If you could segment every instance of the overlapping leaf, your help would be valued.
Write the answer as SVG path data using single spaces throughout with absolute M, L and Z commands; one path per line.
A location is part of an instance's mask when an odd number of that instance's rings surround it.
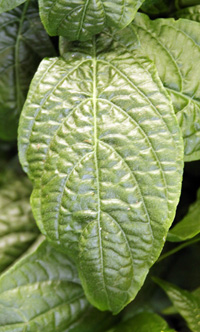
M 126 44 L 121 44 L 118 37 L 104 34 L 89 42 L 72 46 L 70 52 L 63 54 L 61 58 L 53 58 L 42 62 L 32 82 L 30 91 L 20 120 L 19 139 L 20 158 L 24 168 L 34 182 L 35 188 L 32 203 L 38 223 L 42 231 L 52 243 L 71 255 L 76 261 L 85 291 L 92 304 L 103 310 L 109 309 L 116 313 L 134 298 L 143 283 L 149 268 L 159 256 L 168 229 L 173 219 L 180 192 L 182 169 L 182 141 L 179 128 L 168 96 L 163 88 L 152 63 L 144 59 L 136 60 L 129 49 L 129 42 L 126 29 L 124 33 Z
M 9 172 L 3 176 L 10 181 L 6 184 L 0 187 L 0 272 L 4 270 L 7 266 L 14 262 L 31 244 L 35 240 L 38 235 L 38 230 L 32 215 L 29 200 L 30 195 L 31 191 L 31 187 L 30 183 L 27 179 L 22 177 L 18 179 L 12 172 Z
M 161 286 L 168 296 L 179 313 L 183 316 L 192 332 L 199 332 L 200 322 L 200 301 L 199 292 L 195 295 L 187 291 L 181 289 L 176 286 L 162 280 L 156 278 L 155 281 Z
M 195 5 L 197 6 L 188 7 L 180 10 L 173 14 L 175 15 L 173 15 L 176 19 L 180 18 L 183 18 L 195 21 L 200 22 L 200 5 Z
M 175 9 L 174 2 L 170 0 L 145 0 L 141 8 L 143 12 L 144 12 L 150 15 L 157 15 L 165 13 L 169 13 L 174 7 Z
M 28 0 L 0 0 L 0 13 L 2 13 L 6 11 L 8 11 L 18 6 Z
M 57 35 L 66 37 L 70 40 L 85 40 L 89 39 L 94 35 L 99 33 L 106 27 L 114 27 L 118 29 L 121 29 L 128 25 L 133 19 L 137 11 L 143 2 L 145 0 L 119 0 L 115 1 L 99 0 L 69 0 L 39 0 L 40 12 L 42 21 L 48 33 L 53 36 Z
M 166 321 L 156 314 L 148 312 L 143 312 L 126 321 L 121 323 L 117 326 L 108 331 L 109 332 L 122 332 L 120 331 L 127 332 L 162 332 L 175 332 L 175 330 L 170 329 L 167 324 Z
M 160 19 L 153 21 L 143 14 L 138 14 L 133 26 L 140 40 L 141 46 L 137 51 L 138 56 L 144 55 L 151 59 L 155 62 L 160 77 L 166 89 L 171 96 L 176 114 L 184 137 L 185 153 L 185 160 L 188 161 L 200 159 L 200 86 L 199 82 L 200 72 L 200 27 L 199 23 L 183 19 L 176 21 L 172 19 Z
M 181 221 L 172 228 L 168 234 L 168 240 L 174 242 L 176 242 L 188 240 L 192 238 L 200 233 L 200 191 L 199 189 L 197 196 L 197 201 L 191 205 L 187 214 Z
M 54 55 L 55 53 L 53 46 L 40 21 L 36 0 L 28 0 L 25 4 L 16 8 L 9 12 L 4 13 L 0 15 L 0 100 L 0 138 L 6 140 L 11 140 L 16 138 L 17 134 L 18 118 L 22 108 L 32 77 L 36 70 L 39 63 L 43 57 Z

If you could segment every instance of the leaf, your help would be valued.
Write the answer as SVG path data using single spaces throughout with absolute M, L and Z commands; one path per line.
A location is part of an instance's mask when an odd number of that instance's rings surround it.
M 191 20 L 198 22 L 200 22 L 200 5 L 195 5 L 197 6 L 188 7 L 180 10 L 174 13 L 173 15 L 176 19 L 181 18 L 183 18 Z
M 186 216 L 169 231 L 167 239 L 170 241 L 174 242 L 185 241 L 190 239 L 194 237 L 200 233 L 200 190 L 198 190 L 197 198 L 196 202 L 191 205 L 188 212 Z
M 39 16 L 37 6 L 37 1 L 33 0 L 27 0 L 25 4 L 9 12 L 4 13 L 0 15 L 0 74 L 1 78 L 0 83 L 0 107 L 1 111 L 0 118 L 0 138 L 6 140 L 12 140 L 17 137 L 18 118 L 24 103 L 31 79 L 36 70 L 38 65 L 43 57 L 55 55 L 55 51 L 48 36 L 42 26 Z
M 166 293 L 172 302 L 174 306 L 186 321 L 191 331 L 195 332 L 199 332 L 200 320 L 200 297 L 193 294 L 187 291 L 181 289 L 174 285 L 164 281 L 157 278 L 154 278 L 154 280 Z
M 21 163 L 33 181 L 35 188 L 32 199 L 34 213 L 41 230 L 53 244 L 72 256 L 78 267 L 83 286 L 88 298 L 93 305 L 102 310 L 111 310 L 116 314 L 133 299 L 142 285 L 150 267 L 158 257 L 163 246 L 166 234 L 173 219 L 180 191 L 182 172 L 182 140 L 177 122 L 167 94 L 163 88 L 152 63 L 144 59 L 136 60 L 129 49 L 128 40 L 126 46 L 120 42 L 120 35 L 128 36 L 129 28 L 116 36 L 104 34 L 86 43 L 75 43 L 67 53 L 63 54 L 64 47 L 61 48 L 62 57 L 43 60 L 32 82 L 29 94 L 20 120 L 19 137 L 19 147 Z
M 145 0 L 141 7 L 141 10 L 146 13 L 150 15 L 157 15 L 165 13 L 169 13 L 174 7 L 174 5 L 173 1 L 169 0 Z
M 63 254 L 58 252 L 45 241 L 41 238 L 23 258 L 5 273 L 0 277 L 0 332 L 11 332 L 15 331 L 20 332 L 35 332 L 44 331 L 53 332 L 57 331 L 62 332 L 98 332 L 106 330 L 114 319 L 107 313 L 100 313 L 96 310 L 90 307 L 84 295 L 76 269 L 73 263 Z M 102 325 L 102 329 L 99 329 L 100 318 Z M 93 315 L 96 317 L 96 323 L 94 322 Z
M 9 179 L 9 182 L 3 186 L 0 187 L 0 235 L 0 272 L 1 272 L 23 254 L 26 249 L 31 245 L 38 235 L 38 230 L 33 219 L 30 205 L 29 200 L 31 189 L 31 185 L 27 178 L 22 177 L 17 179 L 17 176 L 11 172 L 7 172 L 4 176 L 5 178 Z
M 177 8 L 187 7 L 192 6 L 199 5 L 199 0 L 177 0 L 176 4 Z
M 145 56 L 154 61 L 162 81 L 165 87 L 172 99 L 175 111 L 183 134 L 185 150 L 185 161 L 190 161 L 200 159 L 200 87 L 199 83 L 200 71 L 200 44 L 199 23 L 182 19 L 176 21 L 173 19 L 158 19 L 152 22 L 145 14 L 138 14 L 134 22 L 133 28 L 138 35 L 141 46 L 134 52 L 135 56 Z
M 127 332 L 175 332 L 175 330 L 169 329 L 168 325 L 164 319 L 163 319 L 158 315 L 154 313 L 148 312 L 143 312 L 136 315 L 132 318 L 126 321 L 121 323 L 117 326 L 108 331 L 109 332 L 122 332 L 120 331 Z
M 18 6 L 28 0 L 0 0 L 0 13 L 2 13 L 6 11 L 8 11 Z
M 101 32 L 106 27 L 114 27 L 118 29 L 121 29 L 128 25 L 133 19 L 137 11 L 144 0 L 118 0 L 114 2 L 105 0 L 75 0 L 71 1 L 53 0 L 39 0 L 40 12 L 42 21 L 49 35 L 53 36 L 57 35 L 66 37 L 70 40 L 84 40 L 91 39 L 92 36 Z

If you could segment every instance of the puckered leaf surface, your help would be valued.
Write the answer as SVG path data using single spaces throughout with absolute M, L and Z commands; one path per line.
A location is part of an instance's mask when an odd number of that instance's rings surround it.
M 31 185 L 28 179 L 23 177 L 19 178 L 14 174 L 10 171 L 3 175 L 8 179 L 8 182 L 0 187 L 0 272 L 4 270 L 8 266 L 16 260 L 19 256 L 23 254 L 26 250 L 36 238 L 38 235 L 38 230 L 34 221 L 33 218 L 29 201 L 31 190 Z
M 182 316 L 186 321 L 188 325 L 192 332 L 199 332 L 200 320 L 200 299 L 199 292 L 196 292 L 196 294 L 191 293 L 185 290 L 183 290 L 176 286 L 172 284 L 159 279 L 155 278 L 155 280 L 166 293 L 172 302 L 175 308 Z
M 70 40 L 85 40 L 89 39 L 94 35 L 99 33 L 106 27 L 110 27 L 110 26 L 121 29 L 128 25 L 133 19 L 137 11 L 143 2 L 145 0 L 115 0 L 115 1 L 99 0 L 39 0 L 40 12 L 42 21 L 48 33 L 53 36 L 57 35 L 66 37 Z
M 18 118 L 23 106 L 31 79 L 43 57 L 54 55 L 55 51 L 48 36 L 45 31 L 40 20 L 36 0 L 28 0 L 25 4 L 16 8 L 11 11 L 4 13 L 0 15 L 0 100 L 0 138 L 6 140 L 11 140 L 16 139 L 17 134 Z
M 155 62 L 160 77 L 164 85 L 172 99 L 175 111 L 184 137 L 185 155 L 185 160 L 190 161 L 200 159 L 200 86 L 199 82 L 200 72 L 200 27 L 199 23 L 183 19 L 176 21 L 173 19 L 158 19 L 152 22 L 145 14 L 138 14 L 134 22 L 134 28 L 138 35 L 141 45 L 136 52 L 139 56 L 146 56 Z
M 112 323 L 113 319 L 110 315 L 99 312 L 90 306 L 86 299 L 78 277 L 77 271 L 73 263 L 64 255 L 58 252 L 44 240 L 40 239 L 23 258 L 5 273 L 0 277 L 0 332 L 35 332 L 44 331 L 53 332 L 57 331 L 62 332 L 84 332 L 105 331 Z
M 11 10 L 12 9 L 18 6 L 28 0 L 0 0 L 0 13 Z
M 112 310 L 115 314 L 133 299 L 142 285 L 150 267 L 158 257 L 163 246 L 168 229 L 173 220 L 181 186 L 183 149 L 180 131 L 170 100 L 163 87 L 151 62 L 143 59 L 137 60 L 132 54 L 128 39 L 130 28 L 124 32 L 124 45 L 120 41 L 119 35 L 111 36 L 106 33 L 89 42 L 72 45 L 70 51 L 64 54 L 65 44 L 61 48 L 62 57 L 43 60 L 32 82 L 30 92 L 20 120 L 19 139 L 19 146 L 21 163 L 33 181 L 35 188 L 32 198 L 32 204 L 37 221 L 42 231 L 53 244 L 71 255 L 77 264 L 86 295 L 93 305 L 102 310 Z

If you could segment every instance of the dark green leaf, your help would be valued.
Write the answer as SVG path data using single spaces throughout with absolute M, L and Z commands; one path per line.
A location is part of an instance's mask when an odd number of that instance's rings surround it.
M 140 40 L 141 47 L 135 52 L 135 56 L 146 56 L 155 62 L 160 77 L 165 87 L 172 99 L 175 111 L 184 137 L 185 153 L 185 160 L 190 161 L 200 159 L 200 86 L 199 82 L 200 72 L 200 27 L 199 23 L 187 20 L 181 19 L 177 21 L 173 19 L 158 19 L 152 22 L 145 14 L 138 14 L 134 22 L 133 26 Z
M 141 8 L 143 12 L 144 12 L 150 15 L 157 15 L 161 14 L 168 13 L 174 8 L 174 2 L 171 0 L 145 0 Z
M 0 13 L 11 10 L 12 9 L 18 6 L 28 0 L 0 0 Z
M 154 313 L 148 312 L 143 312 L 126 321 L 121 323 L 117 326 L 108 331 L 109 332 L 122 332 L 120 331 L 127 332 L 175 332 L 175 330 L 169 329 L 168 325 L 164 319 L 163 319 L 158 315 Z
M 137 11 L 143 2 L 145 0 L 118 0 L 114 1 L 100 0 L 75 0 L 71 1 L 53 0 L 39 0 L 40 12 L 42 21 L 48 33 L 52 36 L 58 35 L 66 37 L 70 40 L 85 40 L 89 39 L 94 35 L 99 33 L 106 27 L 114 27 L 118 29 L 121 29 L 128 25 L 133 19 Z
M 200 22 L 200 5 L 196 5 L 198 6 L 194 6 L 186 8 L 185 8 L 174 13 L 173 16 L 174 17 L 177 19 L 179 18 L 183 18 L 195 21 Z
M 77 45 L 60 58 L 53 58 L 42 62 L 32 82 L 28 98 L 21 117 L 19 133 L 19 146 L 21 162 L 33 181 L 35 188 L 32 199 L 32 204 L 39 227 L 52 243 L 71 255 L 76 261 L 85 291 L 92 304 L 103 310 L 109 309 L 116 313 L 133 299 L 142 285 L 150 267 L 158 257 L 163 246 L 167 231 L 173 220 L 180 192 L 182 172 L 182 141 L 179 128 L 168 96 L 163 88 L 152 63 L 146 60 L 136 60 L 129 51 L 128 29 L 124 31 L 126 46 L 117 41 L 119 37 L 104 34 L 89 42 Z M 108 53 L 102 49 L 109 45 Z
M 181 221 L 172 228 L 168 234 L 168 240 L 174 242 L 176 242 L 188 240 L 192 238 L 200 233 L 200 191 L 199 189 L 197 196 L 197 201 L 191 205 L 187 214 Z
M 11 172 L 2 175 L 7 179 L 8 179 L 8 183 L 4 185 L 0 188 L 0 272 L 4 270 L 7 266 L 14 262 L 31 244 L 35 240 L 38 235 L 38 230 L 33 219 L 30 206 L 29 199 L 31 191 L 31 186 L 29 180 L 26 178 L 22 177 L 18 179 L 16 175 Z
M 159 279 L 155 278 L 154 277 L 155 283 L 156 281 L 159 285 L 166 293 L 172 302 L 174 306 L 186 321 L 191 331 L 195 332 L 199 332 L 200 328 L 200 301 L 199 292 L 195 295 L 187 291 L 181 289 L 174 285 Z
M 40 21 L 36 0 L 28 0 L 25 4 L 9 12 L 4 13 L 0 15 L 0 100 L 0 138 L 6 140 L 11 140 L 16 138 L 17 134 L 18 118 L 22 108 L 32 76 L 36 70 L 39 63 L 44 56 L 50 56 L 55 54 L 54 49 Z
M 186 7 L 198 5 L 200 4 L 200 0 L 176 0 L 176 4 L 177 8 Z

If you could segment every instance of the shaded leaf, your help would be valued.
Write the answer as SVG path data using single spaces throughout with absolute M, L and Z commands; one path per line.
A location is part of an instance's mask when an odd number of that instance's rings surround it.
M 143 312 L 139 314 L 138 314 L 132 318 L 126 321 L 121 323 L 117 326 L 108 331 L 109 332 L 122 332 L 120 331 L 127 332 L 175 332 L 175 330 L 169 328 L 167 322 L 158 315 L 154 313 L 148 312 Z
M 171 229 L 170 230 L 167 237 L 169 241 L 176 242 L 188 240 L 192 238 L 200 233 L 200 190 L 198 190 L 197 198 L 196 202 L 191 205 L 187 214 L 184 218 Z
M 165 87 L 172 99 L 175 111 L 184 137 L 185 155 L 185 161 L 190 161 L 200 159 L 200 87 L 199 83 L 200 71 L 200 44 L 199 23 L 183 19 L 176 21 L 173 19 L 158 19 L 152 22 L 145 14 L 138 14 L 134 22 L 133 26 L 140 40 L 141 46 L 135 51 L 135 55 L 147 57 L 154 61 L 159 73 L 159 75 Z
M 28 0 L 0 0 L 0 13 L 2 13 L 6 11 L 8 11 L 18 6 Z
M 195 21 L 200 22 L 200 5 L 195 6 L 189 7 L 180 10 L 174 13 L 173 16 L 174 17 L 177 19 L 179 18 L 183 18 Z
M 28 0 L 25 4 L 16 8 L 11 11 L 4 13 L 0 15 L 0 74 L 1 78 L 0 83 L 0 138 L 6 140 L 11 140 L 16 139 L 18 123 L 18 118 L 24 103 L 31 79 L 36 70 L 38 65 L 43 57 L 55 55 L 55 51 L 48 36 L 45 31 L 40 21 L 36 0 Z
M 141 10 L 149 15 L 157 15 L 161 14 L 170 13 L 171 9 L 172 11 L 174 7 L 174 2 L 170 0 L 145 0 L 141 8 Z
M 137 11 L 144 0 L 118 0 L 114 2 L 105 0 L 75 0 L 71 1 L 53 0 L 39 0 L 40 12 L 42 21 L 49 35 L 53 36 L 57 35 L 66 37 L 71 40 L 85 40 L 89 39 L 94 35 L 99 33 L 106 27 L 114 27 L 118 29 L 121 29 L 128 25 L 133 19 Z
M 29 199 L 32 187 L 28 179 L 23 177 L 18 178 L 12 171 L 3 174 L 4 178 L 7 179 L 7 183 L 0 187 L 0 272 L 4 270 L 8 266 L 15 261 L 18 257 L 22 255 L 27 248 L 31 245 L 38 235 L 38 230 L 32 215 Z
M 199 292 L 195 295 L 187 291 L 181 289 L 174 285 L 164 281 L 157 278 L 154 278 L 154 280 L 166 293 L 172 302 L 174 306 L 186 321 L 191 331 L 195 332 L 199 332 L 200 324 L 200 301 Z
M 21 117 L 19 133 L 19 146 L 21 163 L 33 181 L 35 188 L 32 198 L 32 204 L 38 224 L 41 230 L 53 244 L 72 256 L 78 266 L 83 286 L 88 298 L 92 304 L 102 310 L 112 310 L 115 314 L 133 299 L 142 285 L 150 267 L 158 257 L 163 246 L 166 234 L 173 219 L 180 192 L 182 172 L 182 141 L 178 125 L 168 96 L 163 88 L 152 63 L 146 60 L 136 60 L 129 51 L 128 39 L 126 36 L 127 46 L 121 44 L 117 36 L 112 37 L 106 33 L 86 43 L 71 45 L 71 52 L 63 54 L 61 48 L 62 57 L 43 60 L 32 82 L 28 98 Z M 127 35 L 126 29 L 121 34 Z M 106 53 L 107 44 L 109 48 Z
M 200 1 L 198 0 L 177 0 L 176 3 L 177 8 L 193 6 L 198 5 L 200 4 Z

